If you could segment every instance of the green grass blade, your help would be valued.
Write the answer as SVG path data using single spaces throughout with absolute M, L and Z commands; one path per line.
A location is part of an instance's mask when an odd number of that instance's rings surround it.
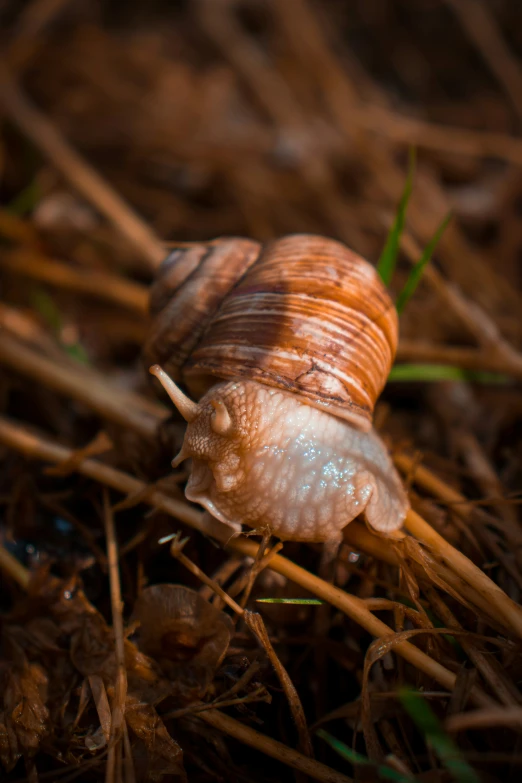
M 41 194 L 39 184 L 35 178 L 34 180 L 21 190 L 9 204 L 6 209 L 8 212 L 19 217 L 23 217 L 33 211 L 41 198 Z
M 63 324 L 62 316 L 52 297 L 44 290 L 36 287 L 31 293 L 32 302 L 34 307 L 57 337 L 59 339 Z M 65 344 L 60 340 L 62 348 L 70 357 L 83 364 L 88 365 L 89 361 L 88 355 L 81 343 Z
M 487 384 L 505 384 L 509 382 L 509 378 L 502 374 L 479 371 L 468 370 L 449 365 L 404 363 L 396 365 L 392 368 L 388 380 L 391 382 L 433 382 L 449 380 L 452 381 L 466 381 Z
M 400 200 L 396 215 L 377 265 L 377 270 L 385 285 L 389 286 L 395 270 L 401 237 L 405 222 L 406 212 L 412 190 L 415 165 L 415 149 L 411 147 L 410 152 L 408 173 L 405 187 Z
M 433 749 L 443 765 L 450 773 L 456 783 L 480 783 L 480 779 L 473 769 L 463 757 L 453 740 L 444 730 L 437 717 L 420 694 L 410 690 L 405 689 L 400 691 L 399 697 L 403 706 Z
M 394 781 L 397 783 L 412 783 L 413 778 L 409 778 L 391 768 L 384 765 L 376 765 L 365 756 L 355 751 L 340 740 L 336 738 L 323 729 L 318 729 L 315 734 L 321 738 L 346 761 L 353 765 L 361 765 L 374 767 L 380 779 Z
M 280 604 L 303 605 L 322 605 L 323 601 L 318 599 L 310 598 L 262 598 L 256 599 L 256 603 L 257 602 L 272 604 Z
M 82 364 L 86 365 L 90 365 L 90 360 L 88 355 L 85 349 L 81 343 L 76 343 L 69 345 L 63 345 L 65 352 L 72 358 L 76 361 Z
M 52 330 L 57 333 L 62 327 L 62 317 L 52 297 L 47 292 L 40 288 L 36 288 L 31 291 L 31 297 L 33 305 L 37 311 Z
M 420 259 L 411 271 L 404 287 L 397 298 L 396 305 L 397 312 L 400 314 L 404 307 L 415 291 L 423 274 L 424 270 L 432 255 L 439 241 L 451 218 L 451 213 L 448 213 L 441 223 L 430 241 L 424 250 Z

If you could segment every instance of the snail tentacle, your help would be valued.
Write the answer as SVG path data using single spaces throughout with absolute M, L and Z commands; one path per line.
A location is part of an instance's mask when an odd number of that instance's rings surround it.
M 226 406 L 222 400 L 216 399 L 212 399 L 210 403 L 214 409 L 214 413 L 211 418 L 210 424 L 213 431 L 217 434 L 222 436 L 226 436 L 231 434 L 233 430 L 233 426 L 231 418 Z
M 150 367 L 149 372 L 157 378 L 169 396 L 175 406 L 187 423 L 191 423 L 199 415 L 199 406 L 186 395 L 181 390 L 164 370 L 157 364 Z
M 183 445 L 181 449 L 178 453 L 171 461 L 171 466 L 174 468 L 178 467 L 182 462 L 190 457 L 190 455 L 184 447 Z

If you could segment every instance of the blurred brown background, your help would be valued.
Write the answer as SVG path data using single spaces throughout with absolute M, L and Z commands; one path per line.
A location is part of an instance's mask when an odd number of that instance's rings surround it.
M 155 400 L 140 360 L 150 282 L 167 244 L 238 234 L 262 240 L 292 232 L 314 232 L 338 238 L 376 264 L 405 184 L 410 147 L 417 150 L 416 173 L 393 291 L 397 293 L 447 212 L 454 215 L 415 294 L 402 315 L 398 360 L 503 374 L 499 383 L 389 383 L 375 421 L 396 454 L 409 453 L 404 479 L 409 484 L 417 458 L 435 470 L 444 490 L 459 490 L 471 503 L 456 508 L 425 482 L 411 492 L 412 503 L 438 532 L 481 567 L 517 602 L 522 595 L 519 500 L 522 477 L 522 353 L 522 4 L 515 0 L 85 0 L 0 0 L 0 403 L 23 441 L 26 424 L 72 449 L 84 448 L 104 428 L 115 444 L 94 443 L 101 460 L 147 483 L 165 476 L 184 429 L 178 420 L 156 430 L 166 413 Z M 10 442 L 3 429 L 0 488 L 2 544 L 25 566 L 50 565 L 65 580 L 81 575 L 87 598 L 77 611 L 111 617 L 100 483 L 74 473 L 52 478 Z M 332 610 L 332 627 L 317 625 L 308 606 L 263 609 L 282 660 L 301 696 L 309 724 L 342 705 L 345 711 L 333 727 L 362 752 L 371 754 L 371 743 L 357 731 L 364 661 L 372 637 L 366 625 Z M 520 707 L 520 657 L 504 638 L 506 632 L 456 593 L 442 594 L 469 635 L 473 657 L 434 633 L 414 642 L 460 677 L 452 695 L 438 690 L 430 703 L 442 719 L 469 708 L 468 696 L 477 681 L 498 710 Z M 360 540 L 346 547 L 339 579 L 348 592 L 382 610 L 393 631 L 430 624 L 419 603 L 411 602 L 406 616 L 392 603 L 423 589 L 422 606 L 445 615 L 433 571 L 407 573 L 391 558 L 388 542 L 365 549 Z M 369 679 L 374 720 L 384 747 L 425 783 L 449 780 L 417 731 L 394 700 L 396 688 L 406 682 L 431 690 L 432 680 L 388 654 Z M 117 516 L 124 600 L 129 613 L 144 584 L 165 581 L 201 586 L 158 542 L 179 520 L 132 503 Z M 196 780 L 266 780 L 281 772 L 262 771 L 266 760 L 200 723 L 168 723 Z M 519 711 L 511 727 L 455 736 L 465 756 L 505 782 L 519 780 L 520 758 L 512 755 L 520 729 Z M 258 680 L 269 688 L 274 703 L 237 708 L 237 719 L 293 746 L 295 734 L 286 698 L 265 658 Z M 240 625 L 226 662 L 205 698 L 226 692 L 256 656 L 257 644 Z M 62 675 L 52 654 L 44 662 L 55 689 L 48 754 L 39 770 L 51 772 L 61 765 Z M 23 629 L 41 607 L 29 601 L 21 620 L 3 627 L 1 677 L 14 667 L 9 639 L 14 638 L 40 662 Z M 189 554 L 209 574 L 233 559 L 189 527 Z M 68 760 L 72 767 L 87 757 L 84 733 L 100 730 L 94 705 L 89 704 L 84 723 L 72 728 Z M 278 575 L 265 571 L 257 586 L 260 595 L 304 593 Z M 320 553 L 303 545 L 288 544 L 283 553 L 315 573 Z M 21 593 L 6 569 L 2 609 L 15 605 Z M 84 679 L 63 649 L 74 703 Z M 353 773 L 352 767 L 321 745 L 322 758 Z M 168 489 L 181 503 L 183 474 L 178 474 Z M 69 620 L 62 595 L 48 612 Z M 101 622 L 98 632 L 112 641 L 112 630 Z M 39 354 L 50 363 L 40 373 Z M 10 781 L 22 778 L 13 764 Z M 325 668 L 315 667 L 317 649 Z
M 471 0 L 352 1 L 198 0 L 183 2 L 50 1 L 28 3 L 3 1 L 0 14 L 6 60 L 34 99 L 68 139 L 165 240 L 191 240 L 233 233 L 262 239 L 300 230 L 336 236 L 373 261 L 378 258 L 405 180 L 408 146 L 418 147 L 418 169 L 409 216 L 404 258 L 414 259 L 448 209 L 456 216 L 443 241 L 436 260 L 444 274 L 487 311 L 510 340 L 520 341 L 519 303 L 521 228 L 522 69 L 517 58 L 522 49 L 522 10 L 516 0 L 476 3 Z M 36 164 L 34 150 L 8 127 L 4 129 L 1 194 L 7 203 L 32 183 L 39 193 L 35 222 L 50 230 L 71 221 L 86 240 L 99 230 L 101 246 L 114 266 L 113 240 L 88 207 L 63 193 L 68 189 L 52 166 Z M 436 339 L 446 337 L 466 343 L 474 338 L 423 285 L 404 322 L 404 332 Z M 73 256 L 76 263 L 91 264 L 92 249 L 76 234 L 59 246 L 54 234 L 52 251 Z M 119 260 L 125 267 L 136 262 L 127 248 Z

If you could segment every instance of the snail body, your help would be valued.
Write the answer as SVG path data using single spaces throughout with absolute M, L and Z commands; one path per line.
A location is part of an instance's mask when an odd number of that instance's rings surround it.
M 372 266 L 336 241 L 309 235 L 293 235 L 262 246 L 248 240 L 224 239 L 175 251 L 164 263 L 151 296 L 153 323 L 144 356 L 188 423 L 183 446 L 173 465 L 191 457 L 192 469 L 185 496 L 202 505 L 214 516 L 238 531 L 243 523 L 252 528 L 267 528 L 283 540 L 334 542 L 341 539 L 341 529 L 362 512 L 373 529 L 388 533 L 400 527 L 409 504 L 383 443 L 372 428 L 373 407 L 389 373 L 397 342 L 397 318 L 394 306 Z M 175 383 L 182 383 L 199 403 L 186 396 Z

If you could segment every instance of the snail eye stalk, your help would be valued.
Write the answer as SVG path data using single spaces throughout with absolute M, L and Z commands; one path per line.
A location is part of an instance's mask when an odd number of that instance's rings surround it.
M 192 423 L 199 413 L 199 406 L 186 395 L 179 388 L 170 377 L 158 364 L 149 367 L 149 372 L 157 378 L 169 396 L 175 406 L 187 423 Z

